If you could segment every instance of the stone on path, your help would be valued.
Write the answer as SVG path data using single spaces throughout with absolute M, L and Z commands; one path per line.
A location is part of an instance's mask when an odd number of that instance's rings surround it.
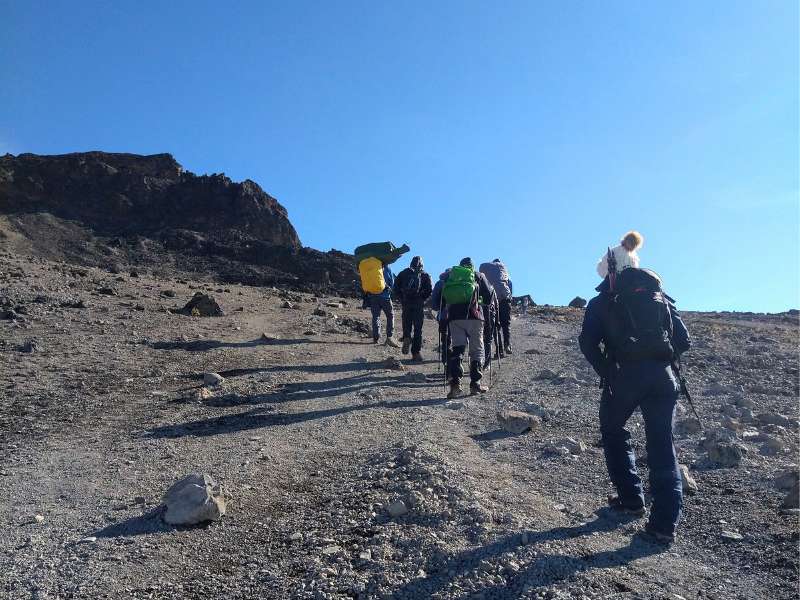
M 408 507 L 402 499 L 398 499 L 388 505 L 386 509 L 388 514 L 393 518 L 401 516 L 408 512 Z
M 513 434 L 521 434 L 527 431 L 535 429 L 542 423 L 539 417 L 524 412 L 512 410 L 504 410 L 497 413 L 497 417 L 498 423 L 503 430 Z
M 208 373 L 204 373 L 203 378 L 204 385 L 213 386 L 217 386 L 222 384 L 225 380 L 222 376 L 217 373 L 210 372 Z
M 725 467 L 738 467 L 741 463 L 743 458 L 746 453 L 746 448 L 735 442 L 717 441 L 709 446 L 707 450 L 709 459 L 720 466 Z
M 385 369 L 400 371 L 405 371 L 405 367 L 401 361 L 395 357 L 390 356 L 380 363 L 380 366 Z
M 695 479 L 691 475 L 687 466 L 680 463 L 679 468 L 682 480 L 683 487 L 684 493 L 688 495 L 692 495 L 696 494 L 699 489 Z
M 535 376 L 533 380 L 552 380 L 558 378 L 558 374 L 548 369 L 544 369 Z
M 224 316 L 224 312 L 214 298 L 201 292 L 196 292 L 192 298 L 183 308 L 178 311 L 179 314 L 183 314 L 188 316 L 211 317 L 217 317 Z
M 210 475 L 199 473 L 193 473 L 178 481 L 169 488 L 164 496 L 163 501 L 166 507 L 163 518 L 166 523 L 174 525 L 189 525 L 218 520 L 225 514 L 226 504 L 222 487 L 218 486 Z
M 702 430 L 702 426 L 699 420 L 693 417 L 687 417 L 689 418 L 682 419 L 675 424 L 675 433 L 678 435 L 690 435 L 698 433 Z
M 719 536 L 724 540 L 730 542 L 738 542 L 744 539 L 743 535 L 737 532 L 723 530 Z

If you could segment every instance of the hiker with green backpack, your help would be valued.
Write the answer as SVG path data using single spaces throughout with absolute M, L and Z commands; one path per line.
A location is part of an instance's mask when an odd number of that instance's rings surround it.
M 481 384 L 484 354 L 483 336 L 484 320 L 482 305 L 491 303 L 493 290 L 485 276 L 475 270 L 471 259 L 467 257 L 461 260 L 460 264 L 451 268 L 442 287 L 442 300 L 447 309 L 448 326 L 452 347 L 447 367 L 450 387 L 447 397 L 451 399 L 461 395 L 460 381 L 464 374 L 462 363 L 462 357 L 469 343 L 470 394 L 474 395 L 487 392 L 487 388 Z

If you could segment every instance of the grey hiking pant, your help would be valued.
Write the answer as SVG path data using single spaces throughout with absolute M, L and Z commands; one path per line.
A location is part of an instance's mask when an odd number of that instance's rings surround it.
M 450 379 L 459 379 L 463 376 L 462 357 L 468 343 L 469 351 L 471 379 L 474 383 L 480 379 L 480 370 L 484 357 L 483 335 L 484 321 L 476 319 L 449 320 L 449 328 L 452 346 L 448 368 Z
M 386 315 L 387 322 L 386 331 L 387 338 L 391 338 L 393 333 L 394 321 L 393 305 L 391 299 L 378 295 L 368 295 L 372 318 L 372 332 L 373 338 L 376 342 L 380 338 L 381 330 L 380 316 L 383 311 Z

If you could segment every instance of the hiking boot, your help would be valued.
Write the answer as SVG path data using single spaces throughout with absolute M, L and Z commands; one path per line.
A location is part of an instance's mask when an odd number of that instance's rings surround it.
M 391 337 L 387 337 L 384 345 L 395 348 L 400 348 L 400 344 L 392 338 Z
M 608 505 L 614 512 L 621 515 L 639 518 L 645 516 L 645 509 L 644 505 L 633 505 L 625 504 L 618 496 L 608 496 Z
M 508 355 L 512 355 L 513 353 L 512 349 L 510 345 L 507 345 L 504 349 L 504 353 Z
M 379 338 L 373 338 L 373 344 L 378 344 L 379 342 Z
M 480 382 L 474 382 L 470 384 L 470 395 L 476 395 L 488 392 L 488 388 L 480 384 Z
M 412 353 L 412 357 L 410 362 L 415 363 L 422 363 L 423 359 L 420 353 Z
M 411 344 L 411 340 L 409 338 L 405 337 L 402 340 L 402 349 L 401 351 L 403 355 L 407 355 L 409 352 Z
M 448 400 L 456 398 L 461 395 L 461 387 L 459 381 L 454 381 L 450 383 L 450 389 L 447 395 Z
M 638 534 L 643 540 L 655 545 L 668 546 L 675 542 L 675 534 L 673 533 L 660 532 L 656 530 L 648 523 L 644 529 Z

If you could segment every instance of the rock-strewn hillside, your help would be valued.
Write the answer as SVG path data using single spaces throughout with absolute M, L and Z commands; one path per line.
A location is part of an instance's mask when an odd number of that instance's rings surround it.
M 0 156 L 0 244 L 10 250 L 30 252 L 49 258 L 94 266 L 149 267 L 163 273 L 171 268 L 213 274 L 227 282 L 245 282 L 253 284 L 291 284 L 301 287 L 349 287 L 355 275 L 351 258 L 339 252 L 323 253 L 303 248 L 283 206 L 250 179 L 238 184 L 222 174 L 198 176 L 187 171 L 169 154 L 142 155 L 96 152 L 48 156 L 25 154 Z

